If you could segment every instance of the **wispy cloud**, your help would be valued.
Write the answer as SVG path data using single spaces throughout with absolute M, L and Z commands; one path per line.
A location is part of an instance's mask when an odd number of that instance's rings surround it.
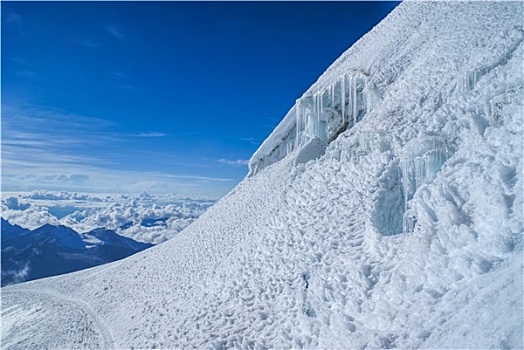
M 239 137 L 238 139 L 242 141 L 247 142 L 253 145 L 259 145 L 260 143 L 261 142 L 257 139 L 253 137 Z
M 160 132 L 143 132 L 145 133 L 141 133 L 132 135 L 132 136 L 137 137 L 144 137 L 148 138 L 148 137 L 152 138 L 157 137 L 163 137 L 167 135 L 167 134 Z
M 6 15 L 5 19 L 6 23 L 11 24 L 20 25 L 24 24 L 23 23 L 22 17 L 15 13 L 11 11 L 9 11 Z
M 26 162 L 39 164 L 43 162 L 76 164 L 94 160 L 90 158 L 89 148 L 100 146 L 118 140 L 109 130 L 114 124 L 104 119 L 67 114 L 53 110 L 38 108 L 30 108 L 24 109 L 2 106 L 3 111 L 2 120 L 2 132 L 3 160 L 4 164 L 11 164 L 15 162 Z
M 108 72 L 109 75 L 117 78 L 124 79 L 128 79 L 129 77 L 129 75 L 125 73 L 117 71 L 111 71 L 113 72 Z
M 122 32 L 120 28 L 119 28 L 115 25 L 109 25 L 108 27 L 107 25 L 107 30 L 111 35 L 120 40 L 121 40 L 125 39 L 125 35 Z
M 15 72 L 16 75 L 21 78 L 32 78 L 37 76 L 37 73 L 30 71 L 24 70 L 19 71 Z
M 33 107 L 24 109 L 8 106 L 3 106 L 2 127 L 2 174 L 4 181 L 4 185 L 17 187 L 42 185 L 47 186 L 54 184 L 72 185 L 87 184 L 92 177 L 91 173 L 97 174 L 92 168 L 116 165 L 106 152 L 101 151 L 120 141 L 120 137 L 111 132 L 111 127 L 115 124 L 104 119 L 63 113 L 53 110 Z
M 101 128 L 107 128 L 116 125 L 107 119 L 64 112 L 58 109 L 47 108 L 35 106 L 27 107 L 22 107 L 6 105 L 2 105 L 2 115 L 10 125 L 20 127 L 19 130 L 32 129 L 41 130 L 43 125 L 45 130 L 49 130 L 49 128 L 62 127 L 68 126 L 71 130 Z
M 21 174 L 3 173 L 2 190 L 6 192 L 13 191 L 26 191 L 41 190 L 87 192 L 110 193 L 137 193 L 141 191 L 149 191 L 153 193 L 176 193 L 188 195 L 203 195 L 220 196 L 228 192 L 233 180 L 228 178 L 202 176 L 194 175 L 180 175 L 157 172 L 147 172 L 116 170 L 86 165 L 70 166 L 62 165 L 58 168 L 52 168 L 37 167 L 44 172 Z
M 92 48 L 100 46 L 99 45 L 97 42 L 91 39 L 85 38 L 69 38 L 67 39 L 66 40 L 66 44 L 67 43 L 75 45 L 82 46 L 89 48 Z
M 12 270 L 2 271 L 2 277 L 6 276 L 10 276 L 13 284 L 22 282 L 26 281 L 28 275 L 30 270 L 29 265 L 30 264 L 26 264 L 24 267 L 19 270 Z
M 80 43 L 82 46 L 91 47 L 96 47 L 100 45 L 96 42 L 92 40 L 88 39 L 84 39 L 80 41 Z
M 10 57 L 12 58 L 8 58 L 8 60 L 13 62 L 17 64 L 23 65 L 28 63 L 29 62 L 25 59 L 18 57 Z
M 162 175 L 171 178 L 179 179 L 198 180 L 211 181 L 226 182 L 233 181 L 233 179 L 227 178 L 208 177 L 204 176 L 190 175 Z
M 134 85 L 126 84 L 118 84 L 113 86 L 117 88 L 117 89 L 124 90 L 129 92 L 138 91 L 140 90 L 140 87 Z
M 38 182 L 53 183 L 78 183 L 76 184 L 85 183 L 91 177 L 81 174 L 62 174 L 46 175 L 42 176 L 38 175 L 30 174 L 28 175 L 23 175 L 18 177 L 19 180 L 26 181 Z
M 175 171 L 179 158 L 175 155 L 177 150 L 169 149 L 154 151 L 143 147 L 147 138 L 160 138 L 168 136 L 165 132 L 144 132 L 132 134 L 119 131 L 122 127 L 106 119 L 65 113 L 55 110 L 37 107 L 21 108 L 3 105 L 2 128 L 2 191 L 59 190 L 94 192 L 126 192 L 147 191 L 205 195 L 223 195 L 230 190 L 233 178 L 209 175 L 209 168 L 181 165 L 179 171 Z M 191 158 L 181 158 L 192 162 Z M 215 162 L 207 160 L 211 164 Z
M 238 159 L 234 160 L 223 159 L 219 159 L 218 162 L 224 164 L 235 166 L 244 166 L 248 165 L 249 161 L 249 160 Z
M 90 166 L 81 166 L 77 167 L 65 167 L 58 169 L 47 169 L 48 173 L 41 174 L 13 175 L 5 174 L 11 184 L 17 184 L 7 191 L 16 191 L 40 189 L 55 190 L 70 190 L 91 192 L 95 188 L 100 192 L 133 192 L 147 190 L 153 190 L 157 192 L 184 193 L 182 190 L 189 188 L 193 194 L 198 192 L 194 190 L 201 190 L 200 194 L 214 194 L 205 189 L 198 188 L 204 184 L 215 183 L 221 183 L 226 184 L 225 188 L 229 188 L 229 183 L 235 180 L 229 178 L 193 175 L 181 175 L 158 172 L 113 170 Z M 58 171 L 65 171 L 59 174 Z

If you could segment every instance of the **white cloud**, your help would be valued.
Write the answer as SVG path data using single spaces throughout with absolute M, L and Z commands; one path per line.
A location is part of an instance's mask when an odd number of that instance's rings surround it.
M 256 145 L 260 145 L 260 141 L 257 139 L 253 137 L 239 137 L 238 139 L 242 141 L 248 142 L 249 144 Z
M 209 181 L 226 182 L 233 181 L 232 179 L 228 178 L 208 177 L 204 176 L 190 175 L 179 175 L 167 174 L 169 175 L 164 175 L 169 178 L 181 179 L 196 180 Z
M 108 74 L 114 77 L 121 79 L 129 79 L 129 75 L 125 73 L 117 71 L 111 71 L 113 72 L 108 72 Z
M 32 78 L 37 76 L 37 73 L 31 71 L 23 70 L 19 70 L 21 71 L 17 71 L 14 73 L 18 76 L 16 77 L 25 78 Z
M 71 228 L 78 232 L 83 233 L 101 227 L 115 230 L 120 234 L 142 242 L 157 244 L 171 238 L 195 220 L 210 206 L 215 203 L 214 199 L 196 197 L 190 198 L 184 196 L 170 195 L 154 195 L 144 192 L 133 196 L 118 194 L 87 194 L 67 192 L 34 191 L 30 193 L 9 193 L 1 200 L 2 217 L 11 223 L 30 229 L 34 229 L 48 223 L 52 225 L 60 224 Z M 60 218 L 55 216 L 67 210 Z M 20 206 L 21 201 L 27 204 Z
M 249 161 L 250 160 L 246 160 L 240 159 L 235 160 L 219 159 L 218 162 L 221 163 L 236 166 L 244 166 L 248 165 Z
M 29 108 L 20 108 L 9 106 L 3 106 L 2 124 L 2 185 L 4 191 L 61 190 L 73 192 L 104 192 L 135 193 L 145 190 L 157 193 L 182 193 L 196 195 L 207 194 L 221 196 L 230 190 L 233 179 L 196 174 L 180 174 L 149 170 L 133 171 L 126 169 L 135 168 L 140 159 L 131 156 L 126 150 L 132 146 L 135 138 L 156 138 L 168 136 L 162 132 L 146 132 L 135 134 L 127 134 L 113 131 L 119 129 L 118 125 L 104 119 L 65 113 L 55 110 L 35 107 Z M 172 149 L 154 153 L 154 159 L 160 160 L 172 157 Z M 136 150 L 140 155 L 144 157 L 142 150 Z M 124 156 L 118 152 L 126 152 Z M 170 162 L 169 167 L 176 163 Z M 165 166 L 161 164 L 156 167 Z
M 6 16 L 6 20 L 5 18 L 6 23 L 20 25 L 24 24 L 23 23 L 22 17 L 15 13 L 11 11 L 9 11 Z
M 7 198 L 6 199 L 6 205 L 8 209 L 15 210 L 26 210 L 28 207 L 29 209 L 30 204 L 26 203 L 20 203 L 17 197 L 9 197 Z
M 18 283 L 20 283 L 26 281 L 28 275 L 30 270 L 29 264 L 25 264 L 24 267 L 19 270 L 12 270 L 2 271 L 2 276 L 10 276 L 13 284 Z
M 37 200 L 88 200 L 97 202 L 101 200 L 95 196 L 91 197 L 90 195 L 83 193 L 70 192 L 62 191 L 58 192 L 38 190 L 39 191 L 33 191 L 29 194 L 27 194 L 23 197 L 30 199 Z
M 163 137 L 167 135 L 167 134 L 160 132 L 148 132 L 144 133 L 140 133 L 132 136 L 141 137 Z
M 40 176 L 31 174 L 29 175 L 23 175 L 18 178 L 23 181 L 28 181 L 40 183 L 76 183 L 78 184 L 83 183 L 89 180 L 89 176 L 80 174 L 62 174 L 48 175 Z
M 109 25 L 107 28 L 107 30 L 111 35 L 120 40 L 125 39 L 125 35 L 122 32 L 117 26 L 113 25 Z

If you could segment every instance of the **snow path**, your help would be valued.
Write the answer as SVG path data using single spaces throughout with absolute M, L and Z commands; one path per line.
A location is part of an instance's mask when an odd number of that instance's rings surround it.
M 44 290 L 88 303 L 94 315 L 108 326 L 116 348 L 351 348 L 523 348 L 523 234 L 524 230 L 523 111 L 524 92 L 522 2 L 403 2 L 390 16 L 337 60 L 311 89 L 319 91 L 350 69 L 365 72 L 382 95 L 382 101 L 356 125 L 329 144 L 322 156 L 303 163 L 296 160 L 301 148 L 247 178 L 174 239 L 113 264 L 2 289 L 5 293 L 19 289 Z M 62 315 L 39 316 L 33 310 L 40 304 L 59 302 L 56 298 L 39 294 L 17 299 L 12 292 L 3 301 L 4 323 L 45 335 L 43 348 L 61 347 Z M 2 333 L 3 344 L 31 347 L 30 333 L 6 331 Z M 401 161 L 417 160 L 431 175 L 417 180 L 405 172 Z M 447 152 L 441 163 L 430 163 L 426 152 Z M 401 230 L 407 207 L 413 224 L 409 232 Z M 89 345 L 103 347 L 103 336 L 92 336 Z M 85 333 L 81 327 L 68 329 L 78 337 Z
M 11 305 L 7 308 L 2 307 L 2 320 L 9 319 L 27 320 L 27 318 L 44 323 L 49 322 L 55 334 L 50 338 L 46 332 L 42 333 L 37 331 L 27 324 L 20 325 L 16 322 L 7 325 L 4 320 L 2 327 L 2 338 L 14 338 L 20 342 L 4 342 L 3 347 L 13 349 L 65 348 L 72 349 L 82 348 L 91 349 L 95 348 L 108 349 L 115 348 L 110 332 L 105 324 L 85 301 L 77 299 L 57 293 L 51 290 L 39 289 L 14 288 L 8 291 L 2 291 L 2 302 Z M 33 303 L 26 303 L 30 299 Z M 61 320 L 55 324 L 57 319 Z M 61 334 L 57 338 L 56 334 Z

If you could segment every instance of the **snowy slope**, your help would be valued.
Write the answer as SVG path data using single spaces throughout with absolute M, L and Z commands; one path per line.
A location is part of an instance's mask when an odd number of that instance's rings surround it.
M 522 236 L 523 230 L 522 118 L 523 83 L 522 2 L 410 2 L 399 5 L 386 19 L 339 58 L 306 93 L 312 96 L 327 90 L 352 71 L 366 76 L 360 99 L 373 91 L 372 108 L 357 108 L 359 118 L 323 150 L 320 121 L 314 128 L 295 129 L 295 135 L 307 135 L 297 144 L 285 139 L 298 117 L 288 119 L 257 153 L 267 160 L 256 171 L 175 238 L 122 261 L 73 274 L 2 288 L 2 346 L 8 348 L 70 348 L 74 347 L 159 348 L 301 347 L 315 348 L 523 348 Z M 270 150 L 281 143 L 289 154 L 280 160 Z

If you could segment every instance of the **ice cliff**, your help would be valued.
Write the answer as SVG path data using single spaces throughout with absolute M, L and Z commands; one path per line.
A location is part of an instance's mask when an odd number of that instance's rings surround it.
M 2 346 L 8 348 L 282 348 L 501 348 L 523 349 L 523 125 L 523 2 L 438 2 L 403 2 L 390 15 L 336 60 L 301 98 L 251 159 L 251 175 L 176 237 L 122 261 L 73 274 L 2 288 Z
M 340 133 L 352 127 L 370 111 L 380 98 L 379 92 L 373 87 L 366 83 L 366 75 L 358 72 L 350 72 L 343 74 L 331 84 L 320 91 L 305 93 L 296 103 L 286 115 L 282 121 L 254 154 L 249 162 L 250 175 L 254 175 L 263 168 L 280 160 L 296 149 L 302 147 L 315 137 L 327 144 L 335 139 Z

